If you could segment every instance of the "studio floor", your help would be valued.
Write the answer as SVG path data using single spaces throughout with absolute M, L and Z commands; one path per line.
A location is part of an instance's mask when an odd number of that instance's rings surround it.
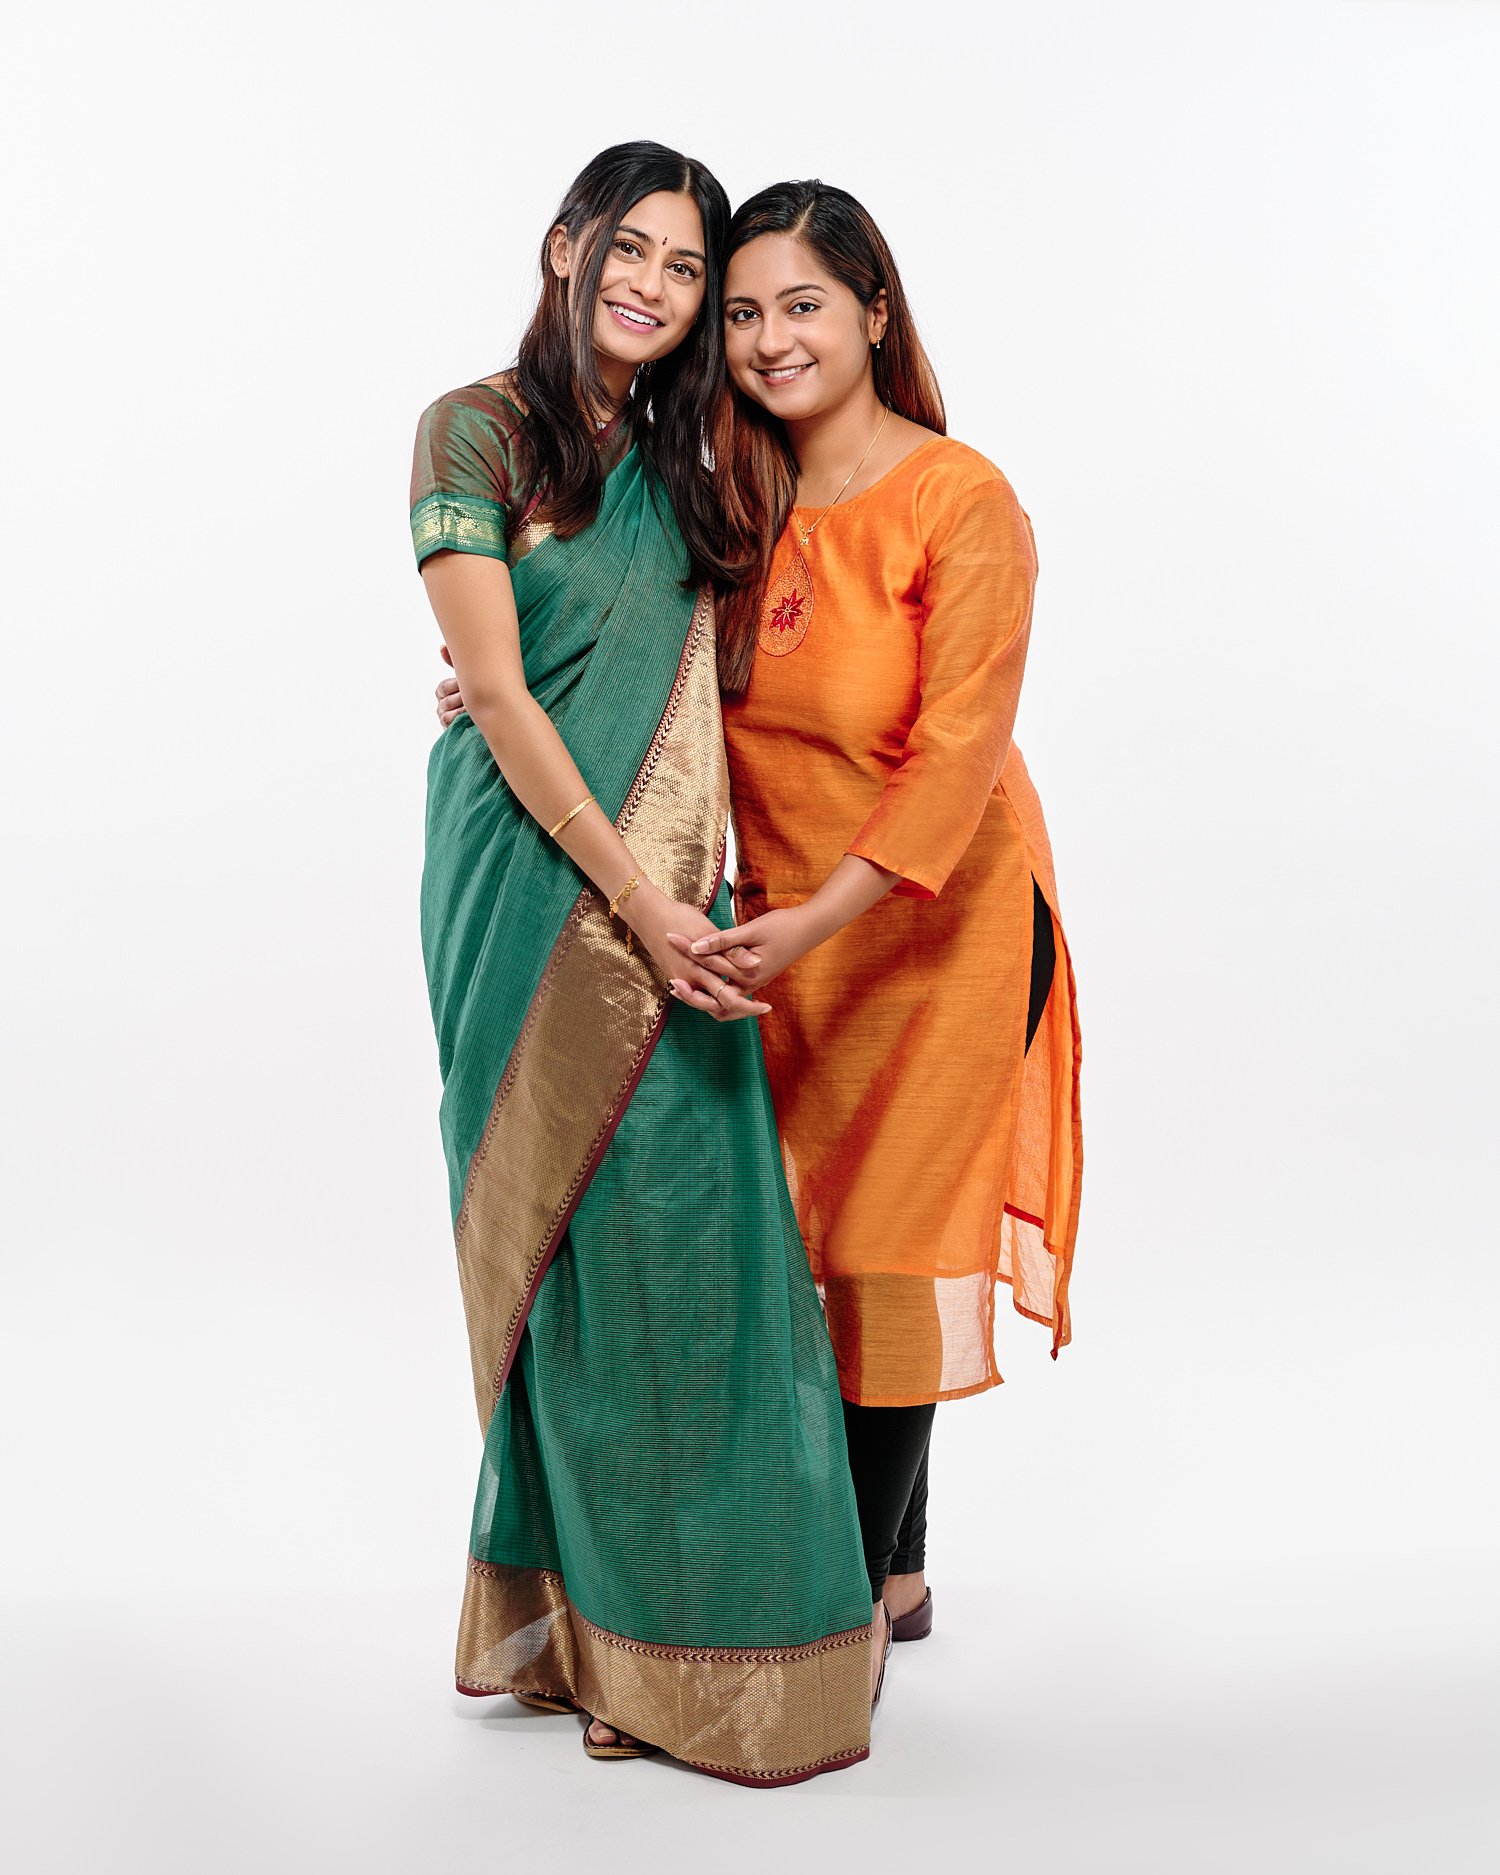
M 358 1871 L 365 1875 L 571 1861 L 617 1870 L 982 1866 L 1025 1871 L 1211 1875 L 1223 1872 L 1491 1871 L 1495 1866 L 1495 1646 L 1481 1573 L 1374 1570 L 1151 1583 L 1105 1565 L 1069 1583 L 1005 1580 L 995 1608 L 961 1584 L 937 1582 L 934 1637 L 895 1650 L 870 1762 L 791 1790 L 747 1793 L 662 1761 L 595 1764 L 583 1756 L 577 1720 L 531 1715 L 509 1699 L 463 1700 L 444 1686 L 455 1604 L 448 1592 L 194 1596 L 158 1602 L 11 1605 L 5 1865 L 19 1874 Z

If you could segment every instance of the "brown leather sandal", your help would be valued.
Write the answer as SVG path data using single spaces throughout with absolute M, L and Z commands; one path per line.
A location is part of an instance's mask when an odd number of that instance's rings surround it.
M 893 1639 L 897 1642 L 917 1641 L 926 1638 L 931 1634 L 933 1622 L 932 1605 L 932 1593 L 929 1587 L 926 1592 L 923 1602 L 916 1608 L 893 1621 Z

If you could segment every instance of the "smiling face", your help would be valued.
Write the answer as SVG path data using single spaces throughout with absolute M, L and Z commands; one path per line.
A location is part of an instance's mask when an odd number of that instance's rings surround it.
M 883 293 L 867 307 L 795 235 L 777 234 L 757 237 L 732 256 L 726 273 L 724 318 L 727 366 L 735 386 L 778 418 L 793 423 L 828 412 L 870 392 L 872 346 L 885 333 L 886 313 Z
M 592 319 L 592 339 L 606 382 L 621 395 L 638 367 L 671 353 L 688 335 L 703 305 L 706 271 L 704 228 L 699 208 L 690 195 L 658 191 L 633 204 L 614 230 L 600 230 L 607 243 Z M 578 261 L 577 249 L 560 227 L 553 232 L 551 254 L 553 270 L 572 285 Z

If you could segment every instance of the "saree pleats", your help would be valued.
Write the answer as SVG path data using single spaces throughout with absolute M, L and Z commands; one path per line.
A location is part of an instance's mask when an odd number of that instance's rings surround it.
M 717 1025 L 669 1001 L 646 959 L 629 953 L 598 895 L 511 797 L 476 726 L 464 716 L 439 741 L 431 762 L 422 930 L 444 1082 L 442 1119 L 477 1402 L 486 1437 L 457 1659 L 462 1689 L 558 1695 L 718 1776 L 772 1785 L 856 1761 L 867 1752 L 869 1599 L 843 1442 L 836 1371 L 787 1192 L 755 1025 Z M 681 539 L 632 448 L 609 476 L 596 522 L 570 541 L 540 536 L 511 566 L 527 679 L 641 867 L 668 894 L 732 921 L 721 879 L 727 795 L 710 601 L 684 588 Z M 447 526 L 429 497 L 424 526 Z

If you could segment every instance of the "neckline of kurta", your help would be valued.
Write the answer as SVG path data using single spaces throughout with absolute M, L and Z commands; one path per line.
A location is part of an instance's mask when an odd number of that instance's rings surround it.
M 836 508 L 846 510 L 880 490 L 888 481 L 935 444 L 951 440 L 943 435 L 936 435 L 928 438 L 894 464 L 866 488 L 837 502 L 823 512 L 831 514 Z M 814 512 L 820 504 L 794 504 L 791 514 Z

